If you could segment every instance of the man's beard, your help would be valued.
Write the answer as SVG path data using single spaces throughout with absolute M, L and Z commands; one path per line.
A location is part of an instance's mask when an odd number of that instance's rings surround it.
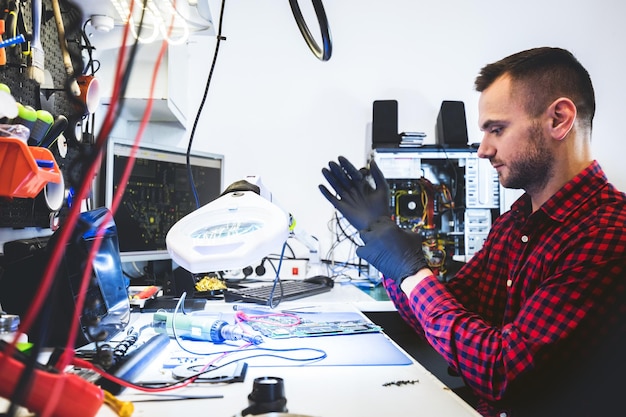
M 553 174 L 554 162 L 553 151 L 546 144 L 546 140 L 542 135 L 541 125 L 533 124 L 528 130 L 529 141 L 527 146 L 520 154 L 518 158 L 507 163 L 508 173 L 509 175 L 505 178 L 501 178 L 502 184 L 505 188 L 522 189 L 529 193 L 540 191 L 547 183 Z

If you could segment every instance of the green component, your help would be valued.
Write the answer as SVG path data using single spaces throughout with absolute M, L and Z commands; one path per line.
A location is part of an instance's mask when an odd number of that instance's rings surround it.
M 49 112 L 45 110 L 38 110 L 37 109 L 36 114 L 37 119 L 43 121 L 44 123 L 51 124 L 54 122 L 54 116 Z
M 34 123 L 37 119 L 37 111 L 33 108 L 30 106 L 25 106 L 19 103 L 17 103 L 18 107 L 18 118 L 28 122 Z

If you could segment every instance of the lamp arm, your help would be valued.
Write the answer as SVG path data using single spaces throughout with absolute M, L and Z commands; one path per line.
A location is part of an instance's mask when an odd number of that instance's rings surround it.
M 304 19 L 297 0 L 289 0 L 290 5 L 295 19 L 299 29 L 307 44 L 315 56 L 322 61 L 328 61 L 332 54 L 332 43 L 329 26 L 322 0 L 312 0 L 312 2 L 317 18 L 321 32 L 322 40 L 322 47 L 319 46 L 313 37 Z

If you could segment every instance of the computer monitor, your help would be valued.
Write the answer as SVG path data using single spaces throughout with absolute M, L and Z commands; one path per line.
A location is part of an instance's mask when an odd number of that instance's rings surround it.
M 190 183 L 187 166 L 186 150 L 154 144 L 146 144 L 142 142 L 139 146 L 132 171 L 121 201 L 114 215 L 114 219 L 117 226 L 121 262 L 138 262 L 170 259 L 166 246 L 166 236 L 171 226 L 184 216 L 198 208 Z M 222 191 L 224 159 L 222 155 L 193 151 L 190 156 L 190 165 L 200 207 L 218 197 Z M 131 154 L 133 142 L 111 138 L 108 142 L 101 174 L 99 195 L 103 196 L 105 207 L 111 208 L 113 199 Z
M 0 280 L 0 301 L 7 312 L 24 317 L 29 311 L 35 295 L 40 289 L 45 272 L 50 266 L 50 260 L 65 227 L 72 228 L 57 269 L 54 283 L 48 291 L 49 298 L 33 322 L 33 328 L 29 335 L 29 340 L 47 347 L 65 346 L 72 326 L 78 326 L 75 348 L 97 340 L 108 341 L 128 325 L 130 317 L 129 299 L 118 250 L 117 227 L 110 218 L 108 209 L 101 207 L 93 210 L 82 212 L 76 225 L 65 223 L 50 237 L 41 237 L 11 241 L 5 244 L 2 265 L 3 274 Z M 85 266 L 97 239 L 99 244 L 91 265 L 92 269 L 79 322 L 73 323 L 78 293 L 81 288 Z M 103 233 L 98 237 L 99 230 Z

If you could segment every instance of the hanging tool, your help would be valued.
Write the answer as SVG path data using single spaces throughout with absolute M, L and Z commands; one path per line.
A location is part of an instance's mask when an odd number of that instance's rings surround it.
M 40 37 L 42 13 L 42 0 L 32 0 L 32 38 L 30 44 L 30 51 L 28 55 L 27 78 L 31 79 L 41 85 L 45 80 L 44 69 L 45 54 L 42 46 Z
M 5 39 L 12 38 L 16 37 L 18 34 L 17 30 L 18 16 L 18 10 L 16 2 L 13 0 L 11 0 L 6 3 L 6 6 L 3 11 L 3 17 L 5 29 Z
M 54 116 L 46 110 L 40 109 L 36 111 L 36 119 L 30 133 L 29 143 L 36 145 L 40 143 L 43 139 L 50 128 L 54 122 Z
M 26 30 L 21 4 L 20 2 L 14 0 L 10 0 L 6 2 L 6 6 L 3 11 L 5 24 L 5 39 L 15 38 L 21 35 L 25 39 L 20 48 L 15 48 L 16 45 L 10 45 L 6 51 L 13 51 L 13 57 L 16 61 L 20 59 L 16 58 L 21 55 L 25 61 L 20 61 L 25 68 L 30 59 L 31 53 L 30 45 L 31 45 L 32 34 Z M 7 57 L 8 65 L 11 60 Z
M 38 145 L 39 146 L 45 147 L 49 148 L 63 133 L 67 128 L 69 124 L 68 119 L 63 115 L 58 115 L 52 125 L 47 132 Z
M 12 38 L 9 38 L 0 42 L 0 48 L 4 49 L 4 48 L 22 43 L 26 41 L 24 35 L 20 34 L 19 35 Z M 0 27 L 4 27 L 4 26 L 2 21 L 0 21 Z
M 0 48 L 0 66 L 2 66 L 6 65 L 6 52 L 4 48 Z M 0 20 L 0 35 L 3 35 L 5 32 L 5 20 L 3 19 L 4 20 Z
M 67 76 L 70 81 L 70 91 L 75 96 L 80 96 L 81 92 L 75 77 L 73 65 L 70 54 L 68 49 L 67 42 L 65 35 L 65 30 L 60 7 L 59 0 L 52 0 L 53 11 L 58 33 L 59 40 L 64 64 Z

